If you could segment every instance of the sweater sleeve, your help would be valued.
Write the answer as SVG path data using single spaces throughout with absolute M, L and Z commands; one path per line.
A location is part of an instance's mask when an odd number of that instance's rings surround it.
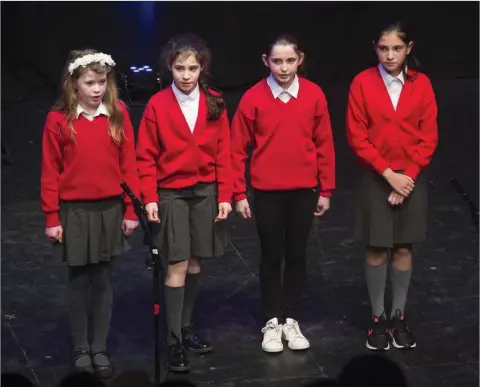
M 248 157 L 248 147 L 253 145 L 254 133 L 254 115 L 249 111 L 245 96 L 244 96 L 240 102 L 236 112 L 232 121 L 231 136 L 231 154 L 233 178 L 233 187 L 234 199 L 237 201 L 247 198 L 247 192 L 245 174 L 245 170 Z
M 350 88 L 348 100 L 346 120 L 347 139 L 349 144 L 356 156 L 374 168 L 380 175 L 391 165 L 380 154 L 379 150 L 369 141 L 367 128 L 368 124 L 368 118 L 364 107 L 362 89 L 359 81 L 355 78 Z
M 232 203 L 232 178 L 231 157 L 230 134 L 230 128 L 226 111 L 225 110 L 220 119 L 220 130 L 217 147 L 216 168 L 216 178 L 218 186 L 218 202 L 225 202 Z
M 41 199 L 41 208 L 45 215 L 47 228 L 61 225 L 59 219 L 59 181 L 62 168 L 62 140 L 58 118 L 56 113 L 50 112 L 47 116 L 43 131 L 42 146 L 41 175 L 40 189 Z
M 403 173 L 415 180 L 422 169 L 429 165 L 438 144 L 437 106 L 433 89 L 430 80 L 425 77 L 424 95 L 423 99 L 424 103 L 422 107 L 422 113 L 419 125 L 420 140 L 410 155 L 410 163 Z
M 320 195 L 326 197 L 330 197 L 335 187 L 335 155 L 332 130 L 327 101 L 322 91 L 316 105 L 315 122 L 313 133 L 313 139 L 316 147 L 317 157 L 317 165 L 318 181 L 320 185 Z
M 133 128 L 128 111 L 124 105 L 120 103 L 120 108 L 123 114 L 124 120 L 124 134 L 120 147 L 120 168 L 123 180 L 137 197 L 139 197 L 139 182 L 137 170 L 135 150 L 135 141 Z M 126 207 L 126 211 L 123 218 L 130 220 L 137 220 L 138 218 L 135 213 L 132 203 L 128 195 L 124 195 L 124 199 Z
M 153 105 L 149 102 L 146 107 L 140 122 L 136 151 L 137 159 L 137 163 L 140 185 L 140 190 L 145 204 L 158 201 L 156 172 L 157 174 L 157 160 L 159 159 L 160 151 L 157 122 L 156 121 Z

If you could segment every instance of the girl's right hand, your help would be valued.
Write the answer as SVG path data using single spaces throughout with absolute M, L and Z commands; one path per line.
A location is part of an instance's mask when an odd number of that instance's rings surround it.
M 158 203 L 156 202 L 150 202 L 152 203 L 148 203 L 145 207 L 147 214 L 148 219 L 151 223 L 152 222 L 160 223 L 160 219 L 158 215 Z
M 45 229 L 45 234 L 49 240 L 53 242 L 57 242 L 61 243 L 62 241 L 63 234 L 63 230 L 62 226 L 57 226 L 53 227 L 50 227 Z
M 386 179 L 393 189 L 398 193 L 407 198 L 412 191 L 413 191 L 415 183 L 410 177 L 403 174 L 394 172 L 390 170 L 384 175 Z
M 249 204 L 247 199 L 246 198 L 236 202 L 236 211 L 243 219 L 251 218 L 251 212 Z

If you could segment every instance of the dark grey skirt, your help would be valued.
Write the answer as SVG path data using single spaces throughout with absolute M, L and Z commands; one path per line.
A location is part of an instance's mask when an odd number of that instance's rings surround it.
M 217 193 L 217 185 L 213 183 L 207 184 L 201 183 L 189 188 L 175 189 L 158 189 L 159 203 L 159 215 L 161 223 L 154 237 L 164 264 L 178 262 L 186 260 L 192 256 L 201 258 L 222 256 L 226 249 L 228 241 L 225 225 L 225 221 L 215 222 L 215 218 L 218 214 Z
M 355 239 L 362 242 L 367 246 L 392 248 L 394 244 L 410 244 L 424 241 L 427 237 L 428 205 L 428 175 L 424 170 L 420 173 L 415 182 L 415 188 L 408 198 L 407 197 L 401 205 L 395 206 L 390 205 L 387 200 L 393 189 L 383 177 L 371 169 L 365 168 L 360 168 L 358 176 L 356 191 L 356 203 L 354 229 Z
M 70 266 L 80 266 L 108 261 L 128 250 L 129 246 L 127 240 L 122 231 L 122 224 L 124 212 L 124 204 L 120 197 L 94 201 L 62 201 L 60 205 L 59 217 L 63 230 L 63 242 L 54 244 L 54 257 L 65 262 Z

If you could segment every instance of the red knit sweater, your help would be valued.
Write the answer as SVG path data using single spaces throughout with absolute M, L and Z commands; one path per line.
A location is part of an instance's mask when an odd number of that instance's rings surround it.
M 135 159 L 134 134 L 128 112 L 123 104 L 119 102 L 119 106 L 124 116 L 124 130 L 125 136 L 118 147 L 108 133 L 108 117 L 102 114 L 90 121 L 82 115 L 74 119 L 75 145 L 71 139 L 70 130 L 64 113 L 53 111 L 48 113 L 44 129 L 41 171 L 41 194 L 42 210 L 46 216 L 46 227 L 52 227 L 60 225 L 58 214 L 60 200 L 95 200 L 107 198 L 123 194 L 120 184 L 124 180 L 135 194 L 139 195 L 138 178 Z M 129 198 L 125 197 L 126 208 L 125 219 L 137 220 Z
M 378 67 L 372 67 L 358 74 L 352 82 L 349 95 L 346 121 L 347 125 L 347 137 L 350 145 L 362 164 L 370 166 L 380 174 L 388 168 L 395 170 L 403 170 L 405 174 L 415 180 L 421 170 L 429 164 L 438 144 L 437 107 L 432 86 L 426 75 L 409 71 L 408 76 L 402 90 L 396 110 L 394 108 Z
M 314 187 L 320 184 L 321 196 L 330 196 L 335 187 L 335 157 L 332 133 L 326 99 L 320 87 L 306 79 L 300 77 L 298 98 L 292 97 L 286 104 L 274 96 L 265 78 L 247 91 L 241 100 L 232 122 L 232 165 L 234 173 L 234 194 L 236 201 L 246 197 L 245 167 L 248 156 L 247 147 L 254 146 L 251 162 L 251 184 L 254 188 L 264 190 L 285 190 Z

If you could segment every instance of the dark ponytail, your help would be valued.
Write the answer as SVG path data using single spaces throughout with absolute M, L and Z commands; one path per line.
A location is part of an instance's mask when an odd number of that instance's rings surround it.
M 188 33 L 174 37 L 165 45 L 160 58 L 160 64 L 168 70 L 180 54 L 192 53 L 203 68 L 198 81 L 200 89 L 205 93 L 208 108 L 207 121 L 213 121 L 218 120 L 225 110 L 225 103 L 218 90 L 218 95 L 212 93 L 213 88 L 208 85 L 206 80 L 209 75 L 209 72 L 212 56 L 210 49 L 205 41 L 195 34 Z

